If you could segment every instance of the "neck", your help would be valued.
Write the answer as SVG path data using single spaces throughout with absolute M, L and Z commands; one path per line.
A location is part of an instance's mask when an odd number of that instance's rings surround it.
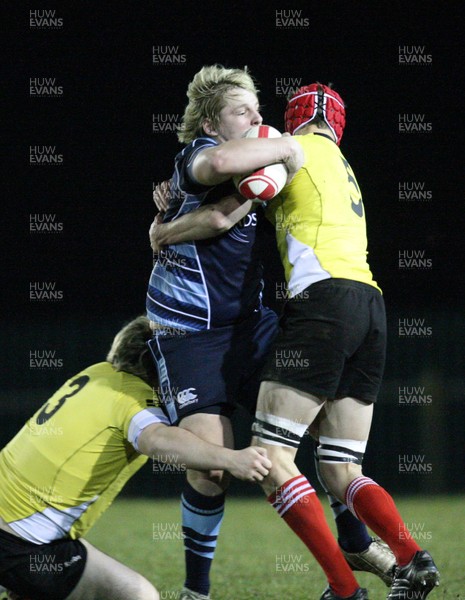
M 310 123 L 298 131 L 298 135 L 304 135 L 312 133 L 317 134 L 323 135 L 323 136 L 327 137 L 333 141 L 336 142 L 335 138 L 331 130 L 327 127 L 318 127 L 317 125 Z

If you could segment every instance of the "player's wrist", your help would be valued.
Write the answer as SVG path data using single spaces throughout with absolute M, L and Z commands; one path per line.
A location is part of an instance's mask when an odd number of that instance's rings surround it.
M 233 450 L 228 448 L 222 448 L 223 452 L 223 461 L 222 459 L 223 464 L 222 469 L 226 471 L 230 472 L 234 471 L 236 464 L 236 459 L 238 451 Z

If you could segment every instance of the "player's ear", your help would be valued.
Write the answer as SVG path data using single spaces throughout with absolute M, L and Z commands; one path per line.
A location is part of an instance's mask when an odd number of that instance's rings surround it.
M 202 125 L 203 129 L 207 135 L 214 137 L 219 135 L 218 134 L 218 133 L 214 127 L 211 120 L 207 118 L 203 121 Z

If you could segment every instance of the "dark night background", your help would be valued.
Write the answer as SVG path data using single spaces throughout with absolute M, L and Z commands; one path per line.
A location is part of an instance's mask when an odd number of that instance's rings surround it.
M 465 422 L 463 410 L 464 397 L 463 224 L 464 181 L 463 166 L 463 21 L 459 2 L 350 2 L 334 1 L 277 3 L 165 1 L 142 1 L 119 3 L 102 2 L 18 3 L 3 21 L 9 23 L 9 44 L 6 59 L 6 174 L 2 239 L 5 245 L 2 274 L 2 346 L 0 408 L 0 442 L 5 444 L 32 411 L 42 404 L 53 389 L 84 366 L 103 358 L 114 334 L 124 321 L 144 312 L 146 283 L 153 263 L 147 233 L 153 214 L 152 185 L 170 176 L 174 154 L 180 149 L 173 132 L 152 132 L 152 117 L 180 116 L 185 108 L 187 84 L 203 65 L 217 62 L 232 68 L 247 65 L 260 84 L 264 121 L 281 129 L 285 98 L 278 90 L 282 79 L 298 79 L 301 86 L 314 81 L 332 82 L 347 103 L 347 124 L 341 147 L 358 177 L 367 213 L 370 265 L 385 294 L 390 334 L 386 375 L 366 459 L 366 472 L 395 492 L 463 492 Z M 63 159 L 62 165 L 30 165 L 30 146 L 54 146 Z M 153 477 L 147 468 L 130 487 L 163 493 L 180 483 Z M 30 285 L 49 281 L 64 295 L 60 301 L 39 302 L 30 300 Z M 50 97 L 30 96 L 30 78 L 53 78 L 64 94 Z M 419 456 L 433 467 L 428 475 L 399 473 L 400 455 Z M 400 201 L 399 183 L 418 182 L 432 193 L 429 201 Z M 399 133 L 399 114 L 420 115 L 433 129 L 424 133 Z M 30 352 L 50 350 L 63 362 L 59 369 L 31 369 Z M 30 232 L 30 215 L 53 215 L 63 231 L 46 234 Z M 423 251 L 431 269 L 399 269 L 399 251 Z M 420 320 L 433 332 L 427 336 L 399 337 L 399 319 Z M 423 48 L 419 53 L 432 58 L 429 64 L 399 64 L 399 46 Z M 30 27 L 30 10 L 52 10 L 61 27 Z M 399 388 L 415 386 L 432 399 L 426 404 L 402 405 Z M 276 11 L 298 11 L 306 26 L 278 27 Z M 267 300 L 277 308 L 274 278 L 282 279 L 275 261 L 270 258 Z M 153 64 L 153 54 L 166 52 L 180 59 L 177 64 Z M 246 441 L 246 426 L 241 425 L 238 439 Z M 234 490 L 248 491 L 237 483 Z

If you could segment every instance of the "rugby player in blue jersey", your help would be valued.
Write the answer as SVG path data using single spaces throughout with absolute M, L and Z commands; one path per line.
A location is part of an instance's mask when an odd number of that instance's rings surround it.
M 231 184 L 223 185 L 233 175 L 247 172 L 279 159 L 286 163 L 291 177 L 299 166 L 301 157 L 288 138 L 269 140 L 245 140 L 240 138 L 249 127 L 261 123 L 255 87 L 246 71 L 230 70 L 215 66 L 202 69 L 195 77 L 188 90 L 189 103 L 184 116 L 180 140 L 188 145 L 176 158 L 174 175 L 170 184 L 163 184 L 155 191 L 161 205 L 167 194 L 171 199 L 163 219 L 158 218 L 152 232 L 152 245 L 159 254 L 151 276 L 147 300 L 148 315 L 154 323 L 155 335 L 151 346 L 159 371 L 165 410 L 172 420 L 210 441 L 229 445 L 233 443 L 229 418 L 236 400 L 255 402 L 257 389 L 255 378 L 276 330 L 276 318 L 272 312 L 262 307 L 260 302 L 261 268 L 255 246 L 255 214 L 249 214 L 252 205 L 235 194 Z M 201 473 L 190 470 L 183 495 L 183 523 L 185 538 L 187 576 L 181 600 L 209 598 L 209 571 L 222 518 L 227 478 L 221 473 Z M 352 577 L 326 525 L 314 532 L 321 542 L 326 540 L 332 571 L 336 571 L 336 577 Z M 343 520 L 347 536 L 361 535 L 369 546 L 371 541 L 364 527 L 354 519 L 356 524 Z
M 283 161 L 291 175 L 301 167 L 301 147 L 290 137 L 271 139 L 243 139 L 244 132 L 262 122 L 255 85 L 247 69 L 227 69 L 216 65 L 202 68 L 190 83 L 187 94 L 189 98 L 178 137 L 186 146 L 176 157 L 170 192 L 171 200 L 163 222 L 169 223 L 196 209 L 209 225 L 204 236 L 197 231 L 186 241 L 178 243 L 176 238 L 159 253 L 150 278 L 147 296 L 147 314 L 154 326 L 154 337 L 150 345 L 158 369 L 162 402 L 170 421 L 212 443 L 232 448 L 234 442 L 230 419 L 236 401 L 249 402 L 253 410 L 258 389 L 257 372 L 263 364 L 266 351 L 276 331 L 276 314 L 261 304 L 262 270 L 256 246 L 256 214 L 250 212 L 252 204 L 237 194 L 230 180 L 233 175 L 249 172 L 265 164 Z M 209 598 L 209 572 L 223 515 L 225 491 L 228 485 L 228 475 L 220 471 L 189 471 L 182 496 L 182 521 L 185 538 L 186 578 L 181 600 L 193 598 Z M 212 229 L 218 235 L 212 239 L 198 240 L 212 235 Z

